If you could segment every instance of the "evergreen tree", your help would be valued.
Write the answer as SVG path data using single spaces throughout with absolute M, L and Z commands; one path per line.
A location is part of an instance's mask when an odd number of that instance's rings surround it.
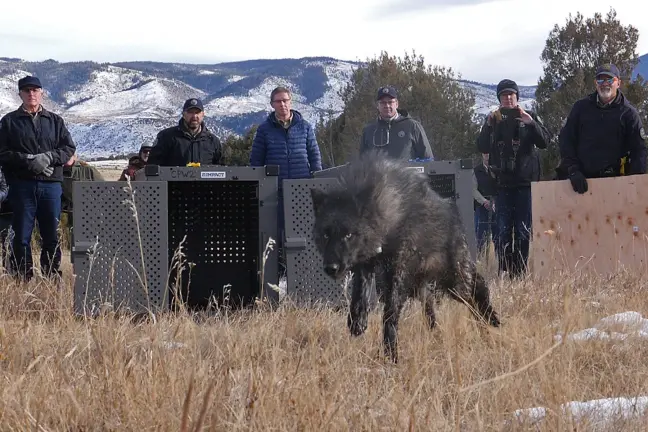
M 231 166 L 248 166 L 251 149 L 258 125 L 254 124 L 243 136 L 230 135 L 226 140 L 223 146 L 224 148 L 224 164 Z
M 603 63 L 613 63 L 619 68 L 621 75 L 621 90 L 632 104 L 636 106 L 646 123 L 648 112 L 648 87 L 643 77 L 639 76 L 635 81 L 631 81 L 632 73 L 639 61 L 636 50 L 639 33 L 637 29 L 630 25 L 624 27 L 616 17 L 616 12 L 612 8 L 603 20 L 601 13 L 596 13 L 593 18 L 585 19 L 580 12 L 574 17 L 570 14 L 564 26 L 560 27 L 556 24 L 550 33 L 541 56 L 543 63 L 543 76 L 539 79 L 536 94 L 537 111 L 552 135 L 553 141 L 547 152 L 543 152 L 543 171 L 548 178 L 552 177 L 559 162 L 558 134 L 574 103 L 578 100 L 595 91 L 594 81 L 596 68 Z

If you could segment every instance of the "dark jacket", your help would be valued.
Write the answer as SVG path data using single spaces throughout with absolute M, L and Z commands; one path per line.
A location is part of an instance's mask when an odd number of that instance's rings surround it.
M 375 148 L 382 148 L 392 158 L 407 160 L 418 159 L 427 159 L 434 160 L 433 152 L 429 140 L 421 123 L 411 117 L 407 111 L 399 108 L 397 111 L 399 115 L 393 120 L 384 120 L 380 117 L 375 121 L 365 126 L 362 133 L 360 147 L 360 154 L 366 151 Z
M 540 181 L 541 173 L 541 166 L 540 159 L 537 149 L 546 149 L 550 140 L 550 134 L 535 112 L 528 110 L 524 110 L 533 118 L 533 123 L 526 125 L 522 122 L 517 120 L 518 114 L 507 117 L 506 111 L 499 109 L 488 115 L 481 129 L 477 142 L 478 152 L 489 154 L 489 167 L 495 175 L 498 187 L 503 188 L 528 187 L 532 181 Z
M 68 130 L 60 116 L 43 108 L 35 117 L 20 108 L 5 115 L 0 122 L 0 163 L 8 181 L 12 179 L 40 180 L 45 181 L 63 181 L 63 166 L 72 156 L 76 152 L 76 147 Z M 28 168 L 28 162 L 27 155 L 33 155 L 52 151 L 54 161 L 49 165 L 53 167 L 53 174 L 49 177 L 43 174 L 35 175 Z
M 646 154 L 645 132 L 637 109 L 631 105 L 622 92 L 618 91 L 617 97 L 608 106 L 601 106 L 598 102 L 597 92 L 592 93 L 574 104 L 559 135 L 559 144 L 561 160 L 560 169 L 569 172 L 575 170 L 581 171 L 586 177 L 603 177 L 605 172 L 619 176 L 620 159 L 629 154 L 629 164 L 626 175 L 646 173 Z
M 185 166 L 189 163 L 199 163 L 202 165 L 222 165 L 222 146 L 220 141 L 206 126 L 203 121 L 201 125 L 201 130 L 196 136 L 192 136 L 184 125 L 184 120 L 180 119 L 178 125 L 164 129 L 158 133 L 150 153 L 148 161 L 149 165 L 170 166 Z
M 292 119 L 290 125 L 286 128 L 277 120 L 274 112 L 268 115 L 265 121 L 259 125 L 254 138 L 250 156 L 250 166 L 279 165 L 279 186 L 282 179 L 290 179 L 311 178 L 311 173 L 322 169 L 321 154 L 312 126 L 298 111 L 292 110 Z

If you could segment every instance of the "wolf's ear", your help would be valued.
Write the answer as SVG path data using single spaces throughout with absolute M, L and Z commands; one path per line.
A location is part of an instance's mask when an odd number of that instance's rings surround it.
M 313 205 L 313 209 L 315 214 L 318 214 L 326 198 L 326 193 L 319 189 L 315 188 L 311 188 L 310 191 Z

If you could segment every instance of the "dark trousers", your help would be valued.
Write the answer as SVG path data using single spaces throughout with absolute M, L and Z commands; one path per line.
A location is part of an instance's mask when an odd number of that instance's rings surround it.
M 487 209 L 482 205 L 477 205 L 474 212 L 475 234 L 476 235 L 477 249 L 480 252 L 485 248 L 489 235 L 492 236 L 493 243 L 497 245 L 498 230 L 497 227 L 497 216 L 494 212 Z
M 33 275 L 33 265 L 31 245 L 31 239 L 35 224 L 37 220 L 41 239 L 40 269 L 45 276 L 61 275 L 60 269 L 61 255 L 58 233 L 58 229 L 61 211 L 61 203 L 62 187 L 60 182 L 53 182 L 26 180 L 12 180 L 9 186 L 9 197 L 13 212 L 12 222 L 14 233 L 12 266 L 19 277 L 29 280 Z
M 496 248 L 498 254 L 499 268 L 500 273 L 506 271 L 510 277 L 517 277 L 523 275 L 527 269 L 531 231 L 531 191 L 530 187 L 506 188 L 501 188 L 496 198 L 496 209 L 498 232 L 498 244 Z

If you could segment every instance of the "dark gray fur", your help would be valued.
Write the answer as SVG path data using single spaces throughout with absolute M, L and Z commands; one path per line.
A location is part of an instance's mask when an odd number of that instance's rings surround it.
M 501 323 L 489 300 L 489 289 L 484 278 L 477 270 L 466 243 L 464 229 L 456 203 L 442 198 L 431 188 L 428 176 L 408 167 L 406 163 L 384 157 L 375 151 L 362 154 L 362 159 L 352 162 L 342 169 L 338 179 L 340 185 L 326 191 L 311 189 L 315 218 L 313 232 L 315 243 L 323 259 L 324 272 L 338 281 L 352 270 L 351 297 L 348 326 L 352 335 L 359 336 L 366 331 L 370 288 L 372 279 L 376 276 L 376 286 L 382 286 L 381 299 L 384 304 L 383 323 L 383 341 L 386 353 L 394 362 L 398 362 L 397 335 L 400 313 L 407 298 L 418 298 L 423 302 L 430 329 L 436 325 L 434 307 L 437 294 L 446 294 L 458 301 L 467 303 L 473 313 L 496 328 Z

